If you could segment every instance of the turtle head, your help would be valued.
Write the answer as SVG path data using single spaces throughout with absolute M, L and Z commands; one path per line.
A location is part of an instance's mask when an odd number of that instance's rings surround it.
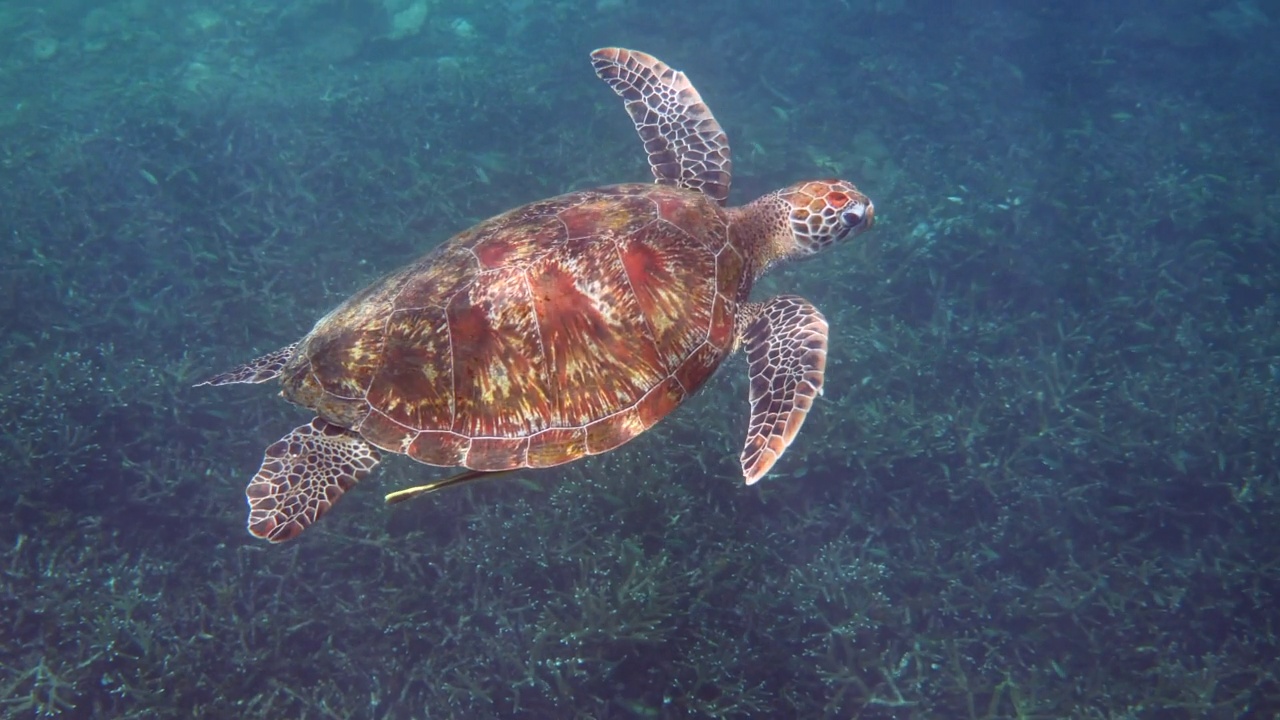
M 777 197 L 785 203 L 791 246 L 785 257 L 801 257 L 817 253 L 836 243 L 853 237 L 870 228 L 875 220 L 873 203 L 851 183 L 837 179 L 802 182 L 777 192 Z M 787 239 L 782 239 L 785 247 Z

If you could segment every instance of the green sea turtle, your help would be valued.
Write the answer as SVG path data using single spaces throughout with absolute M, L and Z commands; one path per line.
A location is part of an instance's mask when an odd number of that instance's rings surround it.
M 747 485 L 761 479 L 793 440 L 823 383 L 829 327 L 821 313 L 802 297 L 783 295 L 757 303 L 747 300 L 754 281 L 779 261 L 808 256 L 869 229 L 873 222 L 873 203 L 849 182 L 835 179 L 800 182 L 737 208 L 726 208 L 732 165 L 726 135 L 685 75 L 644 53 L 607 47 L 591 54 L 595 71 L 623 100 L 643 142 L 657 184 L 626 184 L 570 193 L 516 208 L 463 232 L 410 265 L 377 281 L 327 314 L 302 340 L 200 384 L 258 383 L 279 378 L 284 398 L 313 410 L 317 416 L 267 448 L 261 467 L 247 487 L 249 532 L 277 543 L 298 536 L 379 463 L 381 451 L 403 454 L 426 464 L 468 468 L 452 478 L 387 496 L 390 501 L 496 472 L 553 466 L 616 448 L 655 424 L 698 390 L 726 358 L 741 348 L 748 364 L 750 419 L 741 464 Z

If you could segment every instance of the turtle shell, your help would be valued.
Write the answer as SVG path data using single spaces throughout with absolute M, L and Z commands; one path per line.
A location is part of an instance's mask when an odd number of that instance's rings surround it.
M 316 324 L 282 374 L 285 397 L 314 409 L 328 421 L 357 431 L 373 445 L 429 464 L 487 470 L 551 466 L 618 447 L 653 425 L 699 388 L 733 348 L 737 307 L 745 301 L 753 275 L 743 254 L 730 243 L 725 213 L 714 200 L 696 191 L 660 185 L 621 185 L 564 195 L 517 208 L 467 230 L 412 264 L 361 291 Z

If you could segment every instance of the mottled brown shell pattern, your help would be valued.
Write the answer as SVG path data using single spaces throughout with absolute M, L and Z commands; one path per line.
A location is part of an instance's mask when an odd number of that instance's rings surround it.
M 431 464 L 489 470 L 552 466 L 617 447 L 652 426 L 701 386 L 733 348 L 736 311 L 749 291 L 753 273 L 748 260 L 730 242 L 725 213 L 714 200 L 696 191 L 656 185 L 622 185 L 564 195 L 518 208 L 469 229 L 415 263 L 360 292 L 318 323 L 283 372 L 284 395 L 336 424 L 356 430 L 375 446 Z

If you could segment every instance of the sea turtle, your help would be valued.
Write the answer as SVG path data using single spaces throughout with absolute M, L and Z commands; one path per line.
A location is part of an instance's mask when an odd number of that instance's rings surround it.
M 574 192 L 525 205 L 482 222 L 356 294 L 320 320 L 302 340 L 200 384 L 281 382 L 283 396 L 317 415 L 267 448 L 261 467 L 247 487 L 250 533 L 277 543 L 296 537 L 380 462 L 379 450 L 407 455 L 426 464 L 468 468 L 459 476 L 387 496 L 390 501 L 496 472 L 553 466 L 616 448 L 649 428 L 697 391 L 729 355 L 742 348 L 748 363 L 750 418 L 741 464 L 747 485 L 761 479 L 791 443 L 823 385 L 828 326 L 822 314 L 804 298 L 784 294 L 758 303 L 747 300 L 754 281 L 779 261 L 808 256 L 872 227 L 874 206 L 852 183 L 836 179 L 801 182 L 736 208 L 724 208 L 732 176 L 726 135 L 685 75 L 644 52 L 607 47 L 591 54 L 595 71 L 623 100 L 645 147 L 656 184 L 625 184 Z

